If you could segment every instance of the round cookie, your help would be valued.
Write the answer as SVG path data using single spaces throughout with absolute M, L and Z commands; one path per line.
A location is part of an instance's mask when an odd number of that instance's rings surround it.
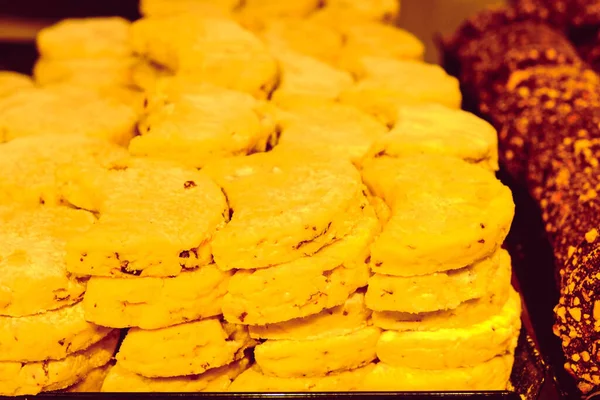
M 0 316 L 19 317 L 41 313 L 71 305 L 81 300 L 86 287 L 85 281 L 77 279 L 67 273 L 64 247 L 67 240 L 90 229 L 95 222 L 94 216 L 90 213 L 65 207 L 38 207 L 31 209 L 23 209 L 17 206 L 0 206 L 0 219 L 3 229 L 0 236 Z
M 139 10 L 142 15 L 146 17 L 159 17 L 190 13 L 195 13 L 207 16 L 221 17 L 230 16 L 232 11 L 241 5 L 241 0 L 177 0 L 176 2 L 171 0 L 141 0 L 139 3 Z
M 66 19 L 56 24 L 41 30 L 37 36 L 37 46 L 41 57 L 47 59 L 99 58 L 106 57 L 112 58 L 119 57 L 128 57 L 131 53 L 131 48 L 129 44 L 129 33 L 130 23 L 125 19 L 118 17 L 103 17 L 99 18 Z
M 6 97 L 11 95 L 20 90 L 33 88 L 34 84 L 32 80 L 29 76 L 22 74 L 10 71 L 0 71 L 0 98 Z
M 307 18 L 311 13 L 319 8 L 321 4 L 320 0 L 297 0 L 293 2 L 282 2 L 278 0 L 244 0 L 243 7 L 237 13 L 235 18 L 242 26 L 252 30 L 262 29 L 268 21 L 291 18 Z
M 0 362 L 0 394 L 9 396 L 28 395 L 34 395 L 44 391 L 53 391 L 63 389 L 82 379 L 89 373 L 109 363 L 113 356 L 116 349 L 119 337 L 119 333 L 115 331 L 105 338 L 90 347 L 69 355 L 65 359 L 29 363 L 11 362 Z
M 43 86 L 48 84 L 65 83 L 72 85 L 87 87 L 124 86 L 133 86 L 132 69 L 137 60 L 132 57 L 124 57 L 122 58 L 102 58 L 92 59 L 80 58 L 61 60 L 53 60 L 39 59 L 34 66 L 33 75 L 36 83 Z
M 149 277 L 132 279 L 120 278 L 92 277 L 88 282 L 83 303 L 87 320 L 100 325 L 117 328 L 138 327 L 145 329 L 157 329 L 221 314 L 223 298 L 227 291 L 231 273 L 222 271 L 214 265 L 207 265 L 191 271 L 186 271 L 173 278 L 159 278 Z
M 136 276 L 173 277 L 185 270 L 190 270 L 212 263 L 211 245 L 210 241 L 216 231 L 224 226 L 229 217 L 226 199 L 221 190 L 206 174 L 169 163 L 132 158 L 99 168 L 66 167 L 59 172 L 60 189 L 64 199 L 70 204 L 99 214 L 98 222 L 91 230 L 67 242 L 67 269 L 75 275 L 109 276 L 116 277 Z
M 138 328 L 130 329 L 121 346 L 116 358 L 119 366 L 137 374 L 151 378 L 162 377 L 170 377 L 201 374 L 208 370 L 224 366 L 242 358 L 246 349 L 253 346 L 254 342 L 249 336 L 246 327 L 221 322 L 218 318 L 211 318 L 155 330 L 142 330 Z
M 0 317 L 0 361 L 34 362 L 48 360 L 62 360 L 70 354 L 86 349 L 106 337 L 113 330 L 85 322 L 82 303 L 77 304 L 41 314 L 23 317 Z M 45 333 L 41 336 L 39 332 Z
M 401 1 L 391 0 L 372 0 L 368 1 L 356 0 L 327 0 L 323 7 L 311 14 L 308 18 L 324 23 L 339 25 L 370 21 L 375 22 L 394 23 L 399 16 L 401 5 Z

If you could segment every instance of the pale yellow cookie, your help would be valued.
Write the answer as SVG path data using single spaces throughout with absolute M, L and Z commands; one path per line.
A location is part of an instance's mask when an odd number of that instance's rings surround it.
M 252 346 L 254 342 L 249 336 L 246 327 L 221 322 L 217 317 L 155 330 L 143 330 L 136 328 L 130 329 L 120 348 L 119 352 L 116 357 L 119 366 L 143 376 L 152 378 L 159 377 L 170 377 L 201 374 L 210 369 L 221 367 L 243 358 L 245 349 Z
M 430 370 L 439 370 L 448 368 L 473 367 L 505 353 L 514 352 L 520 331 L 521 325 L 521 303 L 519 294 L 511 289 L 511 295 L 501 311 L 487 320 L 473 325 L 459 328 L 442 329 L 433 331 L 409 331 L 405 332 L 387 331 L 382 334 L 377 344 L 377 355 L 380 361 L 389 365 Z
M 103 392 L 168 392 L 172 393 L 197 392 L 222 392 L 227 391 L 233 380 L 249 367 L 250 362 L 248 358 L 244 358 L 222 367 L 211 369 L 199 375 L 194 375 L 165 378 L 147 378 L 129 371 L 119 365 L 115 366 L 109 373 L 104 382 L 102 389 Z
M 212 244 L 215 261 L 219 267 L 227 270 L 235 268 L 242 269 L 264 268 L 291 261 L 300 257 L 310 256 L 326 245 L 347 235 L 354 227 L 366 202 L 360 176 L 350 162 L 296 151 L 275 151 L 219 161 L 209 165 L 204 169 L 223 188 L 233 213 L 230 223 L 216 234 Z
M 34 395 L 42 392 L 59 390 L 70 386 L 83 378 L 92 371 L 109 363 L 116 349 L 119 337 L 119 331 L 115 331 L 102 340 L 90 347 L 69 355 L 63 359 L 51 361 L 43 361 L 30 363 L 12 362 L 0 362 L 0 395 L 14 396 L 23 395 Z
M 57 360 L 62 359 L 75 352 L 83 350 L 100 341 L 110 333 L 111 329 L 95 325 L 85 321 L 82 303 L 78 303 L 73 306 L 68 306 L 57 310 L 35 315 L 23 317 L 0 317 L 0 361 L 36 362 L 46 360 Z
M 413 105 L 431 103 L 435 103 L 456 109 L 460 108 L 462 99 L 458 80 L 447 74 L 440 66 L 412 61 L 401 61 L 390 58 L 370 57 L 362 57 L 360 61 L 361 67 L 360 79 L 356 84 L 341 94 L 340 101 L 344 103 L 354 105 L 375 116 L 388 125 L 392 125 L 396 121 L 398 106 L 403 105 Z
M 395 311 L 411 313 L 419 313 L 453 309 L 457 307 L 463 302 L 485 296 L 494 286 L 495 282 L 500 281 L 504 283 L 505 288 L 509 288 L 511 273 L 511 258 L 506 250 L 500 249 L 490 257 L 477 262 L 470 266 L 457 270 L 438 272 L 428 275 L 406 277 L 375 274 L 370 278 L 366 298 L 369 308 L 376 311 Z
M 363 165 L 363 179 L 373 193 L 383 198 L 392 209 L 392 216 L 371 250 L 371 267 L 374 273 L 406 277 L 460 269 L 492 254 L 503 242 L 509 230 L 514 214 L 514 206 L 511 191 L 486 170 L 457 158 L 431 155 L 420 155 L 396 159 L 386 157 L 370 160 Z
M 219 187 L 204 173 L 167 163 L 140 159 L 129 159 L 100 168 L 88 168 L 66 167 L 59 172 L 60 189 L 64 199 L 74 206 L 99 213 L 99 219 L 94 228 L 67 243 L 67 269 L 76 275 L 111 276 L 115 277 L 138 276 L 173 277 L 185 270 L 192 270 L 212 262 L 210 240 L 218 229 L 222 227 L 228 218 L 228 209 L 225 198 Z
M 34 66 L 33 75 L 37 84 L 42 85 L 46 85 L 56 83 L 66 83 L 77 86 L 89 87 L 122 86 L 129 86 L 133 85 L 132 72 L 133 67 L 137 61 L 135 57 L 124 57 L 122 58 L 98 58 L 90 59 L 80 58 L 60 60 L 53 60 L 39 59 Z
M 0 70 L 0 98 L 6 97 L 11 95 L 19 91 L 24 89 L 28 89 L 33 88 L 34 84 L 32 80 L 29 76 L 15 72 L 9 71 Z
M 127 153 L 123 148 L 101 139 L 75 135 L 59 135 L 42 135 L 19 138 L 4 144 L 0 144 L 0 169 L 4 172 L 0 176 L 0 204 L 21 203 L 34 205 L 39 203 L 49 205 L 59 203 L 60 199 L 55 175 L 60 165 L 87 165 L 113 161 L 125 157 Z
M 278 143 L 279 148 L 298 149 L 312 149 L 327 152 L 332 158 L 347 159 L 357 165 L 372 145 L 372 143 L 387 134 L 387 128 L 373 117 L 354 107 L 335 103 L 328 103 L 312 104 L 308 103 L 304 104 L 286 104 L 286 112 L 282 114 L 279 121 L 281 134 Z
M 279 50 L 276 55 L 282 70 L 280 83 L 274 92 L 271 99 L 276 105 L 284 107 L 289 104 L 303 103 L 310 104 L 321 102 L 333 101 L 337 99 L 341 93 L 353 85 L 353 79 L 347 72 L 340 70 L 309 56 L 287 50 Z
M 389 157 L 400 157 L 417 154 L 436 154 L 453 156 L 494 171 L 498 169 L 497 131 L 490 124 L 470 113 L 434 104 L 429 104 L 418 106 L 400 106 L 395 124 L 390 133 L 377 139 L 367 153 L 366 158 Z
M 11 96 L 0 100 L 0 143 L 8 141 L 21 137 L 50 134 L 63 135 L 70 135 L 74 134 L 103 139 L 119 144 L 127 144 L 132 137 L 137 119 L 137 114 L 133 108 L 111 99 L 102 98 L 97 92 L 87 89 L 72 87 L 68 90 L 64 89 L 38 88 L 21 91 Z
M 72 393 L 95 393 L 100 392 L 103 384 L 106 378 L 110 372 L 113 367 L 112 363 L 108 363 L 101 367 L 95 369 L 91 371 L 84 376 L 82 380 L 71 386 L 63 390 L 63 392 Z
M 227 320 L 237 323 L 256 325 L 270 324 L 309 316 L 344 303 L 353 292 L 366 285 L 369 275 L 368 268 L 365 263 L 369 252 L 368 247 L 379 230 L 379 225 L 372 209 L 366 205 L 364 216 L 352 232 L 342 239 L 331 244 L 309 257 L 302 257 L 293 261 L 273 267 L 236 272 L 229 283 L 229 292 L 225 296 L 223 303 L 223 312 Z
M 173 73 L 159 65 L 148 60 L 142 59 L 141 58 L 132 66 L 131 73 L 131 79 L 136 87 L 147 92 L 153 92 L 158 82 L 163 78 L 169 78 Z
M 362 389 L 366 391 L 425 391 L 429 392 L 438 391 L 501 391 L 507 389 L 515 355 L 508 354 L 499 356 L 473 367 L 461 368 L 452 368 L 437 370 L 391 366 L 381 362 L 364 378 L 364 385 Z
M 323 7 L 310 15 L 310 18 L 321 22 L 338 26 L 344 24 L 349 25 L 367 21 L 391 23 L 397 20 L 400 12 L 401 4 L 401 0 L 326 0 Z
M 234 91 L 207 84 L 177 78 L 175 79 L 163 79 L 147 97 L 147 112 L 138 125 L 139 135 L 131 141 L 129 148 L 132 155 L 172 161 L 194 168 L 200 168 L 213 160 L 238 155 L 243 155 L 258 151 L 264 151 L 275 132 L 275 127 L 261 109 L 261 104 L 248 94 Z
M 368 364 L 376 359 L 376 353 L 375 349 L 381 334 L 380 328 L 375 327 L 366 327 L 344 335 L 333 336 L 304 340 L 269 340 L 255 347 L 255 359 L 262 372 L 266 375 L 288 378 L 314 377 L 325 376 L 333 372 L 351 370 Z
M 222 17 L 229 16 L 234 9 L 240 6 L 242 0 L 141 0 L 139 3 L 139 9 L 141 14 L 146 17 L 153 16 L 166 16 L 189 13 L 195 13 L 206 16 Z
M 300 0 L 290 1 L 268 0 L 244 0 L 243 5 L 239 10 L 235 18 L 243 26 L 253 30 L 262 28 L 269 21 L 287 18 L 304 18 L 317 9 L 320 4 L 320 0 Z
M 71 305 L 81 300 L 86 286 L 85 282 L 67 274 L 65 244 L 67 240 L 90 229 L 96 221 L 90 212 L 63 207 L 37 207 L 30 209 L 23 209 L 17 206 L 0 206 L 0 223 L 3 229 L 0 233 L 0 315 L 16 317 L 37 314 Z
M 354 370 L 328 374 L 327 376 L 317 377 L 308 377 L 286 378 L 265 375 L 257 365 L 254 366 L 243 373 L 236 379 L 233 382 L 229 388 L 229 392 L 275 392 L 279 393 L 286 392 L 340 392 L 359 391 L 364 390 L 363 382 L 366 376 L 374 370 L 376 364 L 370 364 Z
M 255 325 L 249 326 L 249 332 L 251 337 L 255 339 L 284 340 L 295 340 L 293 341 L 320 339 L 320 338 L 334 336 L 341 336 L 359 330 L 368 326 L 368 321 L 372 311 L 366 308 L 363 292 L 356 292 L 349 297 L 343 305 L 321 311 L 320 313 L 279 323 L 263 325 Z
M 266 98 L 277 83 L 279 71 L 277 63 L 266 46 L 260 39 L 231 20 L 215 18 L 206 18 L 194 13 L 165 18 L 147 18 L 136 21 L 132 27 L 132 41 L 135 52 L 139 55 L 163 66 L 179 74 L 195 76 L 208 83 L 223 87 L 248 93 L 260 98 Z
M 223 272 L 214 265 L 207 265 L 191 271 L 186 271 L 174 278 L 157 278 L 149 277 L 136 279 L 93 277 L 89 280 L 83 303 L 87 320 L 102 325 L 116 328 L 137 327 L 144 329 L 156 329 L 170 326 L 189 321 L 215 316 L 221 314 L 223 297 L 227 292 L 231 272 Z
M 118 57 L 128 57 L 131 53 L 131 48 L 129 42 L 129 34 L 130 22 L 120 17 L 101 17 L 97 18 L 65 19 L 52 26 L 42 29 L 37 36 L 37 46 L 41 57 L 48 59 L 58 59 Z

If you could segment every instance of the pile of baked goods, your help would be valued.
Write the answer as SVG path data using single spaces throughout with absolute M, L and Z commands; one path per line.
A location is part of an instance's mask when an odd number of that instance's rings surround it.
M 565 2 L 519 1 L 514 7 L 487 10 L 466 21 L 448 44 L 451 67 L 459 77 L 468 96 L 467 103 L 492 122 L 499 132 L 500 159 L 514 179 L 525 185 L 540 207 L 548 236 L 553 246 L 557 269 L 557 282 L 560 287 L 560 303 L 555 307 L 556 321 L 553 332 L 561 339 L 565 357 L 565 368 L 575 379 L 580 390 L 586 394 L 600 387 L 600 363 L 597 334 L 600 318 L 600 299 L 598 295 L 598 253 L 600 221 L 598 217 L 600 134 L 600 78 L 580 57 L 565 33 L 567 27 L 571 33 L 588 25 L 598 25 L 600 4 L 593 1 L 569 1 Z M 570 7 L 558 7 L 566 2 Z
M 0 395 L 34 394 L 45 391 L 170 392 L 228 391 L 237 392 L 507 390 L 520 328 L 521 301 L 511 285 L 511 259 L 501 247 L 513 220 L 514 206 L 510 190 L 495 178 L 498 162 L 496 130 L 488 123 L 462 110 L 459 83 L 437 66 L 422 63 L 423 45 L 412 35 L 389 24 L 400 12 L 396 1 L 305 0 L 299 1 L 147 0 L 140 3 L 144 18 L 132 23 L 118 18 L 69 19 L 39 32 L 40 59 L 34 69 L 34 79 L 8 72 L 0 73 L 0 299 Z

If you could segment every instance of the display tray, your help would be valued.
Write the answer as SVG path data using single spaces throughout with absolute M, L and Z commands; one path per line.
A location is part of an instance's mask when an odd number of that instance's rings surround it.
M 325 398 L 338 399 L 399 399 L 503 399 L 550 400 L 570 397 L 577 393 L 570 379 L 562 368 L 563 363 L 560 341 L 552 334 L 553 307 L 559 297 L 554 280 L 552 251 L 545 238 L 539 210 L 524 189 L 516 186 L 501 171 L 500 178 L 512 188 L 516 206 L 516 216 L 505 246 L 513 258 L 513 283 L 524 299 L 523 326 L 515 357 L 515 363 L 511 378 L 512 390 L 503 392 L 484 392 L 462 393 L 449 392 L 355 393 L 272 393 L 268 394 L 198 393 L 183 394 L 177 393 L 128 393 L 124 394 L 102 393 L 46 393 L 34 397 L 54 399 L 163 399 L 210 398 L 279 399 Z M 413 32 L 427 44 L 427 62 L 440 62 L 440 56 L 432 38 L 439 34 L 449 34 L 465 18 L 492 2 L 488 0 L 404 0 L 400 26 Z M 0 43 L 0 67 L 25 72 L 31 71 L 36 52 L 34 42 Z M 132 0 L 111 3 L 115 10 L 103 10 L 102 14 L 130 16 Z M 16 13 L 22 8 L 31 10 L 44 2 L 29 0 L 14 3 Z M 29 399 L 34 396 L 24 396 L 16 398 Z M 0 396 L 0 400 L 15 398 Z M 80 16 L 84 13 L 79 10 L 76 16 Z M 75 16 L 66 14 L 59 17 Z

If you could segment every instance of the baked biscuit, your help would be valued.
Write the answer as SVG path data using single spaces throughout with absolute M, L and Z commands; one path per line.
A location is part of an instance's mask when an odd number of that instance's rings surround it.
M 413 368 L 392 366 L 380 362 L 364 379 L 363 390 L 368 391 L 485 391 L 507 390 L 514 359 L 512 354 L 496 357 L 486 362 L 473 367 L 436 370 L 426 370 Z
M 177 74 L 197 76 L 209 83 L 219 86 L 248 93 L 260 98 L 266 98 L 277 83 L 279 71 L 277 63 L 264 43 L 250 32 L 244 29 L 231 20 L 215 18 L 205 18 L 199 15 L 187 14 L 165 18 L 147 18 L 136 21 L 132 27 L 132 41 L 135 52 L 139 55 L 169 69 Z
M 360 60 L 364 57 L 377 57 L 404 60 L 411 60 L 420 61 L 424 58 L 425 46 L 416 36 L 405 30 L 396 27 L 375 22 L 365 22 L 345 25 L 340 25 L 339 29 L 344 35 L 344 45 L 341 52 L 338 64 L 339 67 L 352 73 L 357 76 L 361 76 L 362 68 Z
M 227 391 L 232 381 L 249 367 L 250 362 L 248 358 L 244 358 L 222 367 L 211 369 L 200 375 L 195 375 L 165 378 L 147 378 L 129 371 L 117 364 L 110 372 L 106 378 L 102 387 L 102 392 L 168 392 L 172 393 L 195 392 L 222 392 Z
M 229 16 L 233 10 L 240 6 L 242 0 L 179 0 L 175 1 L 171 0 L 141 0 L 139 3 L 139 10 L 142 15 L 148 17 L 156 17 L 190 13 L 195 13 L 206 16 L 223 17 Z
M 377 117 L 385 123 L 391 125 L 395 122 L 398 105 L 414 105 L 428 103 L 436 103 L 456 109 L 460 108 L 462 99 L 458 80 L 446 74 L 442 68 L 436 65 L 428 64 L 412 61 L 402 61 L 389 58 L 364 57 L 360 59 L 361 67 L 360 79 L 356 84 L 341 94 L 340 102 L 356 106 Z
M 393 128 L 388 135 L 382 136 L 376 140 L 369 150 L 366 158 L 388 157 L 398 157 L 417 154 L 437 154 L 453 156 L 494 171 L 498 171 L 498 142 L 496 130 L 490 124 L 470 113 L 434 104 L 428 104 L 419 106 L 403 106 L 399 107 L 397 118 Z
M 358 368 L 368 364 L 376 359 L 376 348 L 381 332 L 379 328 L 370 326 L 339 336 L 327 336 L 320 338 L 305 340 L 268 340 L 255 347 L 255 359 L 264 374 L 284 378 L 296 378 L 325 376 L 333 372 L 350 370 Z
M 327 63 L 334 64 L 338 57 L 343 44 L 343 37 L 341 33 L 329 26 L 306 19 L 287 18 L 285 19 L 276 19 L 266 22 L 264 29 L 257 33 L 276 55 L 281 51 L 292 51 L 312 57 Z
M 460 159 L 445 156 L 419 155 L 400 159 L 382 158 L 370 160 L 363 165 L 363 178 L 373 194 L 383 198 L 392 209 L 392 216 L 381 234 L 372 246 L 370 265 L 374 273 L 398 276 L 413 276 L 460 269 L 492 254 L 503 242 L 509 230 L 514 214 L 514 206 L 511 191 L 485 169 L 470 164 Z
M 82 303 L 78 303 L 73 306 L 68 306 L 54 311 L 25 317 L 0 317 L 0 361 L 34 362 L 48 360 L 60 360 L 75 352 L 83 350 L 100 341 L 110 333 L 111 329 L 94 325 L 85 321 Z M 38 334 L 43 331 L 43 335 Z
M 302 257 L 290 262 L 272 267 L 246 271 L 237 271 L 230 281 L 228 292 L 225 296 L 223 304 L 223 312 L 227 320 L 231 322 L 253 325 L 271 324 L 309 316 L 342 304 L 359 288 L 366 286 L 369 275 L 366 260 L 369 252 L 368 247 L 379 230 L 379 225 L 372 209 L 367 205 L 364 217 L 350 234 L 318 251 L 310 257 Z
M 157 278 L 149 277 L 136 279 L 93 277 L 89 280 L 83 303 L 87 320 L 100 325 L 117 328 L 138 327 L 145 329 L 156 329 L 170 326 L 189 321 L 215 316 L 221 314 L 223 296 L 226 294 L 231 272 L 223 272 L 214 265 L 207 265 L 192 271 L 186 271 L 174 278 Z
M 321 311 L 320 313 L 279 323 L 263 325 L 257 325 L 249 326 L 249 332 L 251 337 L 255 339 L 284 340 L 298 341 L 303 340 L 310 340 L 333 336 L 341 336 L 367 327 L 371 311 L 365 307 L 364 293 L 360 292 L 356 292 L 349 297 L 344 304 L 328 309 Z
M 298 151 L 275 151 L 223 160 L 210 164 L 204 169 L 223 189 L 228 199 L 233 215 L 229 224 L 215 235 L 212 246 L 216 264 L 225 270 L 263 268 L 291 261 L 299 257 L 310 256 L 326 245 L 347 236 L 359 220 L 366 202 L 360 175 L 350 162 Z M 257 184 L 262 188 L 256 191 Z
M 272 95 L 271 101 L 277 105 L 285 107 L 289 104 L 302 103 L 312 104 L 320 102 L 333 101 L 337 99 L 341 93 L 351 87 L 354 82 L 351 76 L 346 72 L 335 68 L 314 58 L 288 50 L 279 50 L 276 55 L 282 70 L 280 83 Z
M 401 1 L 395 0 L 326 0 L 323 7 L 310 15 L 310 18 L 325 23 L 336 24 L 351 24 L 359 22 L 369 21 L 389 23 L 393 23 L 399 16 L 401 5 Z
M 67 269 L 75 275 L 109 276 L 116 277 L 136 276 L 173 277 L 185 270 L 192 270 L 212 262 L 210 239 L 223 226 L 228 218 L 227 202 L 220 188 L 204 173 L 163 162 L 138 159 L 130 159 L 116 162 L 103 168 L 66 167 L 59 172 L 60 189 L 64 199 L 73 206 L 99 213 L 99 220 L 92 229 L 67 243 Z
M 275 133 L 275 126 L 269 122 L 269 118 L 261 109 L 260 103 L 247 94 L 201 83 L 196 83 L 182 79 L 162 80 L 146 100 L 147 106 L 146 114 L 137 126 L 140 134 L 131 141 L 129 149 L 133 155 L 173 161 L 194 168 L 201 168 L 212 160 L 237 155 L 244 155 L 256 151 L 264 151 L 270 139 Z
M 28 395 L 34 395 L 44 391 L 51 391 L 63 389 L 73 384 L 83 378 L 92 371 L 109 363 L 116 349 L 119 337 L 119 333 L 115 331 L 107 337 L 88 348 L 69 355 L 63 359 L 52 361 L 45 361 L 29 363 L 13 362 L 0 362 L 0 394 L 9 396 Z
M 100 392 L 103 384 L 106 378 L 113 367 L 112 363 L 109 362 L 105 365 L 101 367 L 94 369 L 86 374 L 82 380 L 71 386 L 61 391 L 68 393 L 73 393 Z
M 457 307 L 463 302 L 485 296 L 491 289 L 496 281 L 501 280 L 507 288 L 510 283 L 511 260 L 509 253 L 501 249 L 491 256 L 462 269 L 434 273 L 429 275 L 404 277 L 375 274 L 370 278 L 366 296 L 367 306 L 374 311 L 395 311 L 409 313 L 419 313 L 453 309 Z
M 244 0 L 243 6 L 238 12 L 235 18 L 241 25 L 252 30 L 262 29 L 267 21 L 290 18 L 305 18 L 311 13 L 319 8 L 320 4 L 320 0 L 298 0 L 291 2 L 282 2 L 278 0 Z
M 116 357 L 119 366 L 143 376 L 152 378 L 161 377 L 169 377 L 201 374 L 208 370 L 224 366 L 243 358 L 245 349 L 251 347 L 254 343 L 248 334 L 246 327 L 221 322 L 218 318 L 211 318 L 155 330 L 141 330 L 137 328 L 130 329 L 122 344 Z
M 382 334 L 377 344 L 377 355 L 380 360 L 387 365 L 429 370 L 440 370 L 448 368 L 473 367 L 492 359 L 496 356 L 514 352 L 521 327 L 521 303 L 519 294 L 512 290 L 509 300 L 504 306 L 500 313 L 483 322 L 470 326 L 432 331 L 409 331 L 405 332 L 387 331 Z
M 119 144 L 127 144 L 133 135 L 137 116 L 134 109 L 116 101 L 102 98 L 99 94 L 91 90 L 72 87 L 68 90 L 64 88 L 59 89 L 41 88 L 23 90 L 7 98 L 0 99 L 0 143 L 8 141 L 21 137 L 48 134 L 64 135 L 73 134 L 104 139 Z
M 370 364 L 354 370 L 328 374 L 328 375 L 320 377 L 307 377 L 285 378 L 265 375 L 257 365 L 254 366 L 243 373 L 233 382 L 229 388 L 229 392 L 275 392 L 279 393 L 284 392 L 340 392 L 359 391 L 363 390 L 363 382 L 366 376 L 373 371 L 375 364 Z
M 0 70 L 0 98 L 6 97 L 11 95 L 20 90 L 33 88 L 34 84 L 30 77 L 26 75 L 10 71 L 4 71 Z
M 90 229 L 96 220 L 91 213 L 64 207 L 38 207 L 31 209 L 23 209 L 17 206 L 0 206 L 0 222 L 3 228 L 0 235 L 0 315 L 15 317 L 37 314 L 71 305 L 81 300 L 86 287 L 86 283 L 67 274 L 64 247 L 67 240 Z
M 56 24 L 41 30 L 37 36 L 37 45 L 40 56 L 46 59 L 59 60 L 79 58 L 111 58 L 126 57 L 131 54 L 129 35 L 130 22 L 120 17 L 103 17 L 97 18 L 65 19 Z
M 78 165 L 99 164 L 103 162 L 110 162 L 125 157 L 127 153 L 125 149 L 101 139 L 75 135 L 55 134 L 57 135 L 39 135 L 20 138 L 4 144 L 0 144 L 0 169 L 4 172 L 0 176 L 0 204 L 22 203 L 30 205 L 41 204 L 51 205 L 58 204 L 60 200 L 55 174 L 61 165 Z
M 280 119 L 280 135 L 277 145 L 280 149 L 303 149 L 324 152 L 334 158 L 349 160 L 358 165 L 374 141 L 384 136 L 387 132 L 387 128 L 373 117 L 354 107 L 333 103 L 310 104 L 287 104 L 288 111 Z
M 33 75 L 37 84 L 42 85 L 46 85 L 56 83 L 66 83 L 77 86 L 89 87 L 122 86 L 133 86 L 132 71 L 133 67 L 137 61 L 134 57 L 124 57 L 122 58 L 67 59 L 65 60 L 53 60 L 39 59 L 36 63 L 33 70 Z
M 132 67 L 131 72 L 131 78 L 134 86 L 146 92 L 150 93 L 154 91 L 158 82 L 164 78 L 172 77 L 172 72 L 158 64 L 140 57 Z

